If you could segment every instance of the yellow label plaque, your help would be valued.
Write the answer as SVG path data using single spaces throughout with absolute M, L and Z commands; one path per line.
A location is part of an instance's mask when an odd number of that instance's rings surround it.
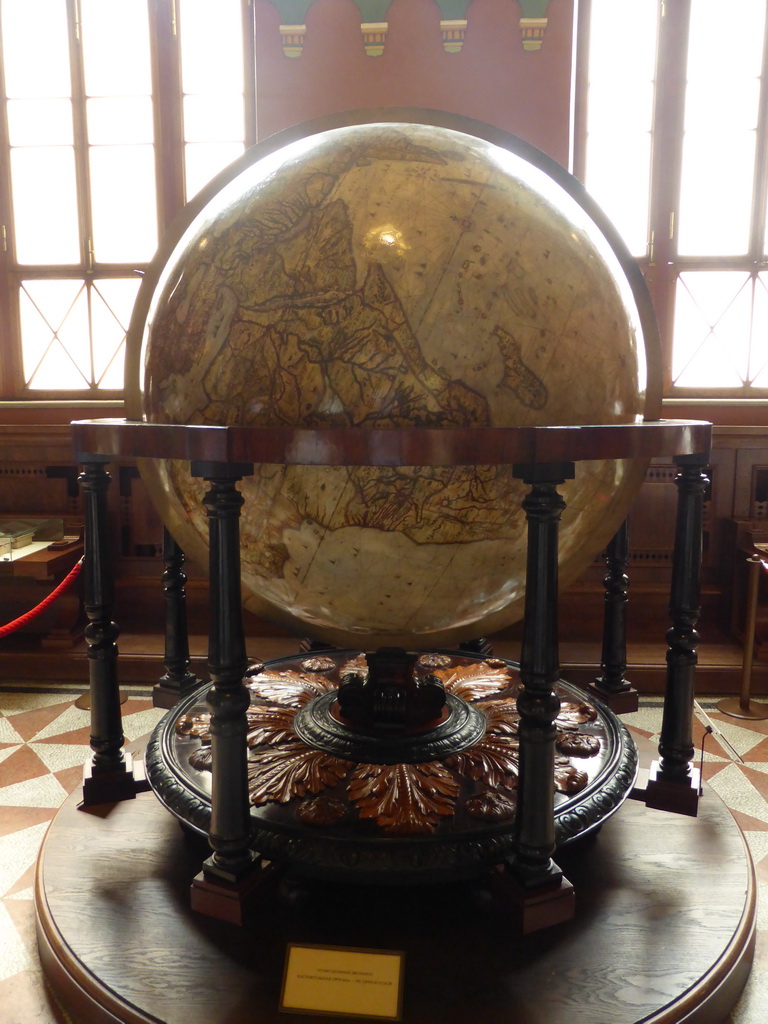
M 388 1020 L 400 1020 L 401 1011 L 402 973 L 403 954 L 398 952 L 349 948 L 290 944 L 288 948 L 280 1007 L 281 1011 L 332 1015 L 366 1017 Z

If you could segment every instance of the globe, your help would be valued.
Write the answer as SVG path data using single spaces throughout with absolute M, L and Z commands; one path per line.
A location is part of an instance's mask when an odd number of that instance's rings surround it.
M 657 338 L 640 277 L 605 219 L 570 175 L 528 145 L 478 122 L 433 113 L 396 111 L 349 115 L 297 128 L 256 146 L 204 189 L 168 235 L 142 285 L 127 343 L 128 413 L 131 418 L 164 423 L 389 429 L 632 423 L 658 415 Z M 496 631 L 521 617 L 525 587 L 526 521 L 520 504 L 527 489 L 508 466 L 484 465 L 481 450 L 473 467 L 310 467 L 258 464 L 242 482 L 241 556 L 244 603 L 254 612 L 311 637 L 352 648 L 444 646 Z M 582 462 L 562 491 L 567 504 L 560 530 L 560 577 L 565 584 L 581 574 L 619 526 L 645 470 L 632 462 Z M 209 560 L 202 485 L 182 462 L 152 460 L 140 468 L 165 523 L 190 558 L 205 566 Z

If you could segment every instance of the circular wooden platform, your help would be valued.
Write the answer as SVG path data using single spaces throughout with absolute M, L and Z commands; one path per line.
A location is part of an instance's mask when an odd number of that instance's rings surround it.
M 41 849 L 36 887 L 39 949 L 46 976 L 78 1024 L 279 1024 L 328 1018 L 278 1012 L 286 945 L 291 942 L 405 951 L 403 1018 L 405 1024 L 627 1024 L 719 1024 L 738 997 L 749 973 L 754 945 L 755 896 L 754 869 L 740 830 L 718 798 L 706 788 L 697 818 L 678 816 L 629 801 L 592 840 L 558 858 L 577 891 L 577 914 L 573 922 L 523 938 L 514 933 L 507 910 L 478 883 L 376 889 L 359 886 L 275 885 L 255 922 L 243 930 L 194 914 L 189 908 L 189 885 L 200 864 L 201 852 L 150 792 L 124 803 L 77 810 L 78 793 L 70 797 L 53 822 Z

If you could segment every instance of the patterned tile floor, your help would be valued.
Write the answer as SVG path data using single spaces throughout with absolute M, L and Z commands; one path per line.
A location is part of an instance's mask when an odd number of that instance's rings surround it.
M 0 1005 L 3 1024 L 72 1024 L 46 989 L 36 954 L 33 896 L 34 864 L 45 830 L 68 793 L 81 783 L 83 763 L 88 755 L 89 713 L 74 706 L 80 691 L 71 687 L 38 689 L 21 685 L 0 688 Z M 716 731 L 705 739 L 704 777 L 731 810 L 747 838 L 758 871 L 758 939 L 753 971 L 743 996 L 726 1024 L 765 1024 L 768 1015 L 768 722 L 744 722 L 717 712 L 714 698 L 701 701 L 702 714 L 697 715 L 695 739 L 700 744 L 708 719 Z M 130 741 L 140 738 L 152 728 L 163 712 L 152 708 L 145 689 L 126 690 L 128 698 L 123 707 L 125 736 Z M 647 698 L 637 713 L 622 717 L 636 733 L 643 754 L 656 742 L 661 716 L 661 701 Z

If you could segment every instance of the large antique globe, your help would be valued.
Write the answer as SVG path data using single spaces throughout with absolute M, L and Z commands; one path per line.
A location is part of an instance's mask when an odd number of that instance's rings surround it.
M 633 423 L 658 414 L 655 329 L 639 274 L 604 219 L 574 179 L 541 153 L 494 128 L 443 114 L 397 111 L 350 115 L 288 131 L 253 148 L 197 197 L 166 240 L 144 281 L 128 340 L 128 416 L 153 422 L 390 429 Z M 478 450 L 476 466 L 444 468 L 315 467 L 260 465 L 242 481 L 242 581 L 248 608 L 306 635 L 362 650 L 390 644 L 420 648 L 450 645 L 497 630 L 523 614 L 526 523 L 520 504 L 527 487 L 512 476 L 512 466 L 485 466 Z M 560 578 L 566 584 L 584 570 L 620 525 L 645 469 L 635 463 L 579 462 L 575 479 L 564 486 Z M 181 462 L 153 462 L 141 467 L 156 504 L 185 553 L 205 567 L 208 557 L 202 486 Z

